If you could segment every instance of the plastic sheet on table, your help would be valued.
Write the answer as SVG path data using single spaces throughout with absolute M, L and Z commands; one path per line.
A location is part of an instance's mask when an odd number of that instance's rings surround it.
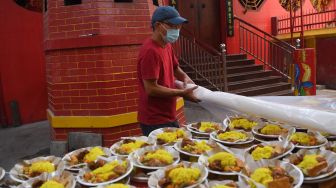
M 256 116 L 260 116 L 264 118 L 275 120 L 293 125 L 298 126 L 312 130 L 317 130 L 323 132 L 327 132 L 332 134 L 336 134 L 336 130 L 334 122 L 336 122 L 335 98 L 309 97 L 305 99 L 301 99 L 301 97 L 287 97 L 288 101 L 277 97 L 272 98 L 262 97 L 255 98 L 242 96 L 224 92 L 212 91 L 200 86 L 194 91 L 196 97 L 201 100 L 200 105 L 209 111 L 219 119 L 225 119 L 228 114 L 234 112 L 234 113 L 241 112 Z M 186 87 L 193 87 L 194 85 L 190 84 Z M 181 85 L 181 82 L 177 82 L 177 85 Z

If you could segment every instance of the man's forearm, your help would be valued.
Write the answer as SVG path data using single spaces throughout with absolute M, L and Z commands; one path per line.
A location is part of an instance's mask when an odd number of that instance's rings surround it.
M 160 85 L 155 85 L 157 86 L 151 86 L 146 88 L 146 93 L 147 91 L 148 95 L 158 97 L 169 97 L 182 96 L 183 92 L 183 90 L 179 89 L 173 89 L 165 87 Z
M 175 70 L 174 73 L 174 75 L 177 79 L 178 80 L 183 82 L 186 77 L 189 78 L 187 74 L 178 66 Z

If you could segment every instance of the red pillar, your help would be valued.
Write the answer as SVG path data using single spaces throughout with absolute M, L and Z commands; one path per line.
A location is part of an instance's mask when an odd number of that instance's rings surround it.
M 152 31 L 150 25 L 152 2 L 147 0 L 135 0 L 130 3 L 116 3 L 112 1 L 83 1 L 80 5 L 64 6 L 63 1 L 55 0 L 48 0 L 48 10 L 44 15 L 45 47 L 47 74 L 49 109 L 49 118 L 54 129 L 52 136 L 54 140 L 66 140 L 68 131 L 77 131 L 94 132 L 103 134 L 104 144 L 108 146 L 123 136 L 139 135 L 141 132 L 136 121 L 134 121 L 138 102 L 138 94 L 136 66 L 138 50 L 144 39 L 150 36 Z

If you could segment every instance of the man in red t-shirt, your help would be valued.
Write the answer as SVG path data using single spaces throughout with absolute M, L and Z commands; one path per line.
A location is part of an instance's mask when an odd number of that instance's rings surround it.
M 197 86 L 190 88 L 175 88 L 175 78 L 187 84 L 190 83 L 194 83 L 183 70 L 179 67 L 177 59 L 173 52 L 171 44 L 175 42 L 178 38 L 182 24 L 187 22 L 187 20 L 181 17 L 175 8 L 168 6 L 163 6 L 156 9 L 153 14 L 151 23 L 153 28 L 153 32 L 152 37 L 146 40 L 140 50 L 139 54 L 137 67 L 139 87 L 139 101 L 138 118 L 143 134 L 147 136 L 153 130 L 164 127 L 179 127 L 176 116 L 176 97 L 180 96 L 194 102 L 200 102 L 193 94 L 193 90 L 197 89 Z

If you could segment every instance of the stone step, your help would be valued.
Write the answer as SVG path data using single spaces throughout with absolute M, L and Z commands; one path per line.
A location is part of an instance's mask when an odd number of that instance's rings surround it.
M 235 60 L 246 59 L 247 57 L 247 55 L 245 54 L 229 54 L 226 56 L 226 60 L 228 61 Z
M 281 77 L 279 76 L 270 76 L 266 77 L 258 78 L 243 80 L 244 81 L 229 82 L 228 87 L 228 89 L 229 91 L 234 90 L 241 89 L 258 86 L 270 84 L 279 83 L 281 79 Z
M 274 92 L 261 95 L 262 96 L 292 96 L 294 95 L 293 91 L 289 90 L 284 90 L 282 91 Z
M 255 63 L 255 60 L 251 59 L 243 59 L 239 60 L 235 60 L 227 61 L 226 63 L 227 67 L 238 66 L 251 65 Z
M 251 65 L 237 66 L 227 67 L 227 74 L 241 73 L 245 72 L 249 72 L 254 71 L 263 70 L 263 65 L 257 65 L 253 64 Z
M 233 93 L 246 96 L 255 96 L 262 95 L 270 93 L 278 92 L 291 89 L 291 84 L 283 82 L 279 82 L 281 83 L 270 84 L 259 86 L 242 89 L 234 90 L 230 91 L 230 93 Z
M 242 73 L 228 74 L 228 82 L 231 82 L 245 80 L 249 79 L 258 78 L 264 77 L 271 76 L 273 71 L 269 70 L 264 70 L 266 71 L 260 70 L 257 71 L 245 72 Z

